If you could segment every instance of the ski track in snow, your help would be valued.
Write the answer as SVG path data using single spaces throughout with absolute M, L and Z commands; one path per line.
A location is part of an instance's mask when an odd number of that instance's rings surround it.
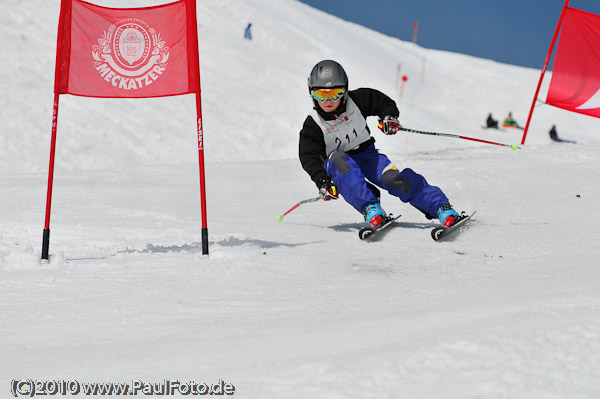
M 475 222 L 452 241 L 435 243 L 428 235 L 434 225 L 414 209 L 387 195 L 382 199 L 386 210 L 404 214 L 380 239 L 368 244 L 357 239 L 362 217 L 341 202 L 304 204 L 279 224 L 274 217 L 312 188 L 307 186 L 297 160 L 246 163 L 242 171 L 234 164 L 209 164 L 208 179 L 210 258 L 202 260 L 195 165 L 159 166 L 57 176 L 56 195 L 51 243 L 52 262 L 43 268 L 38 263 L 43 201 L 36 210 L 29 198 L 42 197 L 42 174 L 3 178 L 3 186 L 21 186 L 14 194 L 15 207 L 31 210 L 2 223 L 0 253 L 3 274 L 1 315 L 7 321 L 3 342 L 9 366 L 2 375 L 68 376 L 85 380 L 159 380 L 165 376 L 212 379 L 224 378 L 235 385 L 241 397 L 394 397 L 392 391 L 415 397 L 589 397 L 598 389 L 599 347 L 597 251 L 589 245 L 597 235 L 588 220 L 598 188 L 562 180 L 561 192 L 547 196 L 553 173 L 536 174 L 533 169 L 556 171 L 568 176 L 585 167 L 591 179 L 599 177 L 593 167 L 598 147 L 571 146 L 566 149 L 551 146 L 523 150 L 523 155 L 486 148 L 434 154 L 434 164 L 421 154 L 402 158 L 425 174 L 462 168 L 460 184 L 445 184 L 456 205 L 479 210 Z M 273 192 L 269 184 L 251 176 L 269 176 L 279 183 Z M 232 180 L 243 195 L 229 195 Z M 547 208 L 562 210 L 553 218 L 547 216 Z M 85 203 L 89 196 L 97 198 L 92 207 Z

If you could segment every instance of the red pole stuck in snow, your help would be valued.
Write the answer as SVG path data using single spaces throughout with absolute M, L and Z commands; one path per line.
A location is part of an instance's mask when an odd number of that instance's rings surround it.
M 416 44 L 417 39 L 418 27 L 418 22 L 414 22 L 416 23 L 413 23 L 413 36 L 412 43 L 415 44 Z
M 209 254 L 208 245 L 207 213 L 206 199 L 205 176 L 204 151 L 203 132 L 202 120 L 201 97 L 200 92 L 196 92 L 197 119 L 197 129 L 198 145 L 199 167 L 200 190 L 201 202 L 201 206 L 202 226 L 201 230 L 202 240 L 202 254 L 206 256 Z
M 396 94 L 399 94 L 400 87 L 401 71 L 401 63 L 398 63 L 397 66 L 396 82 L 394 88 L 396 92 Z
M 402 102 L 403 95 L 405 83 L 406 83 L 408 79 L 407 75 L 403 75 L 402 78 L 402 82 L 399 91 L 399 102 Z
M 566 0 L 559 18 L 547 55 L 544 63 L 539 81 L 535 92 L 530 110 L 524 131 L 521 143 L 524 146 L 535 105 L 541 86 L 555 43 L 560 29 L 565 12 L 568 6 L 570 0 Z
M 59 94 L 55 93 L 53 108 L 53 113 L 51 135 L 51 142 L 50 155 L 48 179 L 47 192 L 46 208 L 45 221 L 43 233 L 43 238 L 41 262 L 43 264 L 48 263 L 49 257 L 49 248 L 50 224 L 51 206 L 52 196 L 53 178 L 56 142 L 59 99 Z

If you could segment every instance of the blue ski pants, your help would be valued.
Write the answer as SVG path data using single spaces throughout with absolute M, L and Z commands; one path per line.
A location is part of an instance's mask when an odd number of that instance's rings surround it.
M 373 184 L 388 191 L 392 195 L 400 198 L 402 202 L 408 203 L 423 212 L 428 219 L 435 218 L 437 209 L 442 205 L 451 203 L 439 187 L 429 185 L 423 176 L 418 174 L 409 168 L 399 171 L 386 156 L 378 151 L 372 144 L 365 150 L 359 153 L 351 155 L 347 153 L 337 151 L 332 153 L 325 162 L 324 166 L 327 172 L 331 177 L 333 182 L 344 199 L 358 211 L 362 213 L 366 205 L 380 201 L 367 185 L 367 180 Z

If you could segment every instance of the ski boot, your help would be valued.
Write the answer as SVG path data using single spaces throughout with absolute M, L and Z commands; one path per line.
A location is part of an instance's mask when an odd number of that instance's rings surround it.
M 381 207 L 379 203 L 373 203 L 366 206 L 363 213 L 365 220 L 371 227 L 375 228 L 384 222 L 384 221 L 387 216 Z
M 460 219 L 460 215 L 453 209 L 451 205 L 448 204 L 440 206 L 437 211 L 436 215 L 443 227 L 450 227 L 456 222 Z

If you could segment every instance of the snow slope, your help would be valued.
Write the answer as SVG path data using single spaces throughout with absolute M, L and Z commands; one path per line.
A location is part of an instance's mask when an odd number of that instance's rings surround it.
M 599 121 L 542 105 L 537 108 L 526 147 L 518 151 L 461 140 L 404 134 L 388 138 L 376 132 L 374 119 L 369 121 L 379 146 L 401 167 L 411 167 L 444 190 L 458 209 L 478 211 L 474 225 L 452 241 L 435 243 L 428 236 L 434 224 L 417 211 L 384 193 L 384 209 L 403 216 L 376 242 L 359 242 L 360 215 L 343 202 L 304 204 L 278 224 L 274 218 L 297 202 L 316 195 L 315 187 L 300 167 L 296 156 L 298 131 L 311 106 L 304 82 L 312 65 L 322 58 L 335 58 L 346 67 L 352 87 L 374 86 L 398 99 L 403 125 L 416 129 L 447 132 L 512 144 L 520 141 L 520 132 L 490 132 L 480 129 L 489 111 L 500 120 L 509 110 L 523 125 L 540 72 L 461 55 L 420 48 L 338 19 L 294 1 L 228 0 L 198 5 L 207 169 L 210 259 L 202 259 L 193 97 L 126 101 L 61 97 L 49 265 L 39 266 L 45 203 L 58 2 L 3 0 L 0 15 L 0 32 L 3 36 L 1 76 L 3 89 L 0 146 L 0 397 L 8 397 L 11 379 L 60 379 L 84 382 L 160 382 L 167 378 L 212 383 L 222 379 L 234 385 L 236 398 L 596 398 L 600 393 L 600 285 L 597 206 L 600 154 Z M 561 137 L 578 140 L 578 145 L 550 145 L 547 132 L 554 123 Z M 394 86 L 398 62 L 409 77 L 401 102 Z M 253 22 L 254 41 L 242 41 L 243 28 Z M 115 1 L 98 4 L 140 5 L 142 1 Z

